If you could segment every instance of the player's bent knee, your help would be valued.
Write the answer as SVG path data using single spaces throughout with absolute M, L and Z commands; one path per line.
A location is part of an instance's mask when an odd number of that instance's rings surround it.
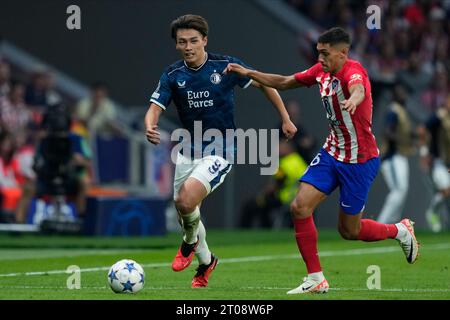
M 197 205 L 198 204 L 193 203 L 188 197 L 184 196 L 178 196 L 175 200 L 175 206 L 178 211 L 182 214 L 187 214 L 192 213 L 195 209 Z
M 293 218 L 299 219 L 303 219 L 307 218 L 312 215 L 312 209 L 302 204 L 302 202 L 297 199 L 291 202 L 290 211 Z
M 358 240 L 359 230 L 351 230 L 344 227 L 339 227 L 339 232 L 342 238 L 346 240 Z

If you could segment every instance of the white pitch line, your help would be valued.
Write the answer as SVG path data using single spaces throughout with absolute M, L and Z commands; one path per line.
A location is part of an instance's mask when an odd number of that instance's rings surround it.
M 406 289 L 396 288 L 382 289 L 378 289 L 356 288 L 329 288 L 330 291 L 350 291 L 383 292 L 406 292 L 429 293 L 443 293 L 450 292 L 450 289 Z M 290 290 L 293 288 L 275 287 L 244 287 L 240 289 L 259 290 Z
M 378 289 L 356 288 L 341 288 L 329 288 L 330 291 L 367 292 L 389 292 L 432 293 L 446 293 L 450 292 L 450 289 L 418 289 L 398 288 Z M 34 290 L 32 289 L 40 290 L 44 289 L 53 290 L 67 290 L 67 287 L 61 286 L 13 286 L 0 286 L 0 289 L 19 289 Z M 239 290 L 262 290 L 285 291 L 290 290 L 293 288 L 281 287 L 240 287 Z M 192 289 L 189 287 L 144 287 L 141 291 L 170 290 L 178 290 L 176 291 L 185 290 L 189 291 Z M 81 290 L 106 290 L 109 288 L 106 286 L 81 286 Z
M 387 247 L 382 247 L 359 249 L 324 251 L 318 254 L 321 257 L 346 256 L 368 254 L 374 254 L 396 252 L 400 250 L 397 246 L 391 246 Z M 299 254 L 288 254 L 284 255 L 251 256 L 246 257 L 234 258 L 223 258 L 219 260 L 220 264 L 229 263 L 254 262 L 287 259 L 300 259 Z M 67 273 L 66 270 L 51 270 L 47 271 L 25 272 L 0 274 L 0 277 L 34 276 L 57 274 L 63 274 Z M 439 244 L 424 246 L 420 249 L 433 250 L 442 250 L 450 248 L 450 243 L 446 244 Z M 105 271 L 110 269 L 110 266 L 106 266 L 102 267 L 96 267 L 80 269 L 80 272 L 90 272 Z M 142 264 L 142 267 L 149 268 L 170 267 L 171 263 L 153 263 L 149 264 Z

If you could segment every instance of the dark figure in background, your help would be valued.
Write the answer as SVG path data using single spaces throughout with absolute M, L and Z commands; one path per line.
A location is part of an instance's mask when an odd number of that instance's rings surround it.
M 284 140 L 280 140 L 279 149 L 279 154 L 280 158 L 279 167 L 275 175 L 273 175 L 270 181 L 256 197 L 245 202 L 242 208 L 241 219 L 241 227 L 246 228 L 252 228 L 257 222 L 261 228 L 286 227 L 290 226 L 289 204 L 295 198 L 299 183 L 298 180 L 303 174 L 307 167 L 307 164 L 300 154 L 296 151 L 295 139 L 288 141 Z
M 392 100 L 388 108 L 385 118 L 385 125 L 382 142 L 380 150 L 382 156 L 381 171 L 389 190 L 382 209 L 377 221 L 383 223 L 394 223 L 400 219 L 404 208 L 408 193 L 410 176 L 409 161 L 409 157 L 413 155 L 415 150 L 413 140 L 413 123 L 406 106 L 406 102 L 408 94 L 403 85 L 398 85 L 394 86 Z
M 78 214 L 83 217 L 85 210 L 86 194 L 88 183 L 87 175 L 90 165 L 90 152 L 85 141 L 79 136 L 70 132 L 71 119 L 67 108 L 62 105 L 50 106 L 44 117 L 43 122 L 44 133 L 36 151 L 34 169 L 37 175 L 36 188 L 36 193 L 37 197 L 42 197 L 47 195 L 54 196 L 68 196 L 74 198 Z
M 425 125 L 418 127 L 421 162 L 422 167 L 430 176 L 434 193 L 425 214 L 427 222 L 430 228 L 434 232 L 440 232 L 445 229 L 446 221 L 449 218 L 443 214 L 443 210 L 446 206 L 450 213 L 449 198 L 450 200 L 450 176 L 448 168 L 450 167 L 450 93 L 445 102 L 428 120 Z
M 42 115 L 46 111 L 47 107 L 53 105 L 57 104 L 61 102 L 61 98 L 59 94 L 54 90 L 54 76 L 52 72 L 41 66 L 37 66 L 34 71 L 31 77 L 31 83 L 27 86 L 25 94 L 25 101 L 28 106 L 37 113 Z
M 293 139 L 297 153 L 308 163 L 312 161 L 317 151 L 316 148 L 316 142 L 313 136 L 307 132 L 302 123 L 302 119 L 301 108 L 300 104 L 296 100 L 291 100 L 287 102 L 286 108 L 291 118 L 291 120 L 297 128 L 297 132 Z M 281 132 L 281 123 L 279 126 Z

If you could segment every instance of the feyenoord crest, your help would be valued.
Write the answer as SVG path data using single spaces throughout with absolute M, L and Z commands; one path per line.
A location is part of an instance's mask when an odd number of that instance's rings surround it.
M 210 77 L 210 81 L 214 84 L 219 84 L 221 82 L 221 78 L 222 78 L 220 74 L 216 72 L 214 72 Z

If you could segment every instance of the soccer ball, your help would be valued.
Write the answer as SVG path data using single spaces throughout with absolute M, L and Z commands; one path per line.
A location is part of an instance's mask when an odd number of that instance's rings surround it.
M 108 282 L 112 290 L 116 293 L 137 293 L 143 288 L 144 284 L 145 274 L 143 269 L 138 263 L 133 260 L 128 259 L 124 259 L 115 263 L 110 269 L 108 273 Z

